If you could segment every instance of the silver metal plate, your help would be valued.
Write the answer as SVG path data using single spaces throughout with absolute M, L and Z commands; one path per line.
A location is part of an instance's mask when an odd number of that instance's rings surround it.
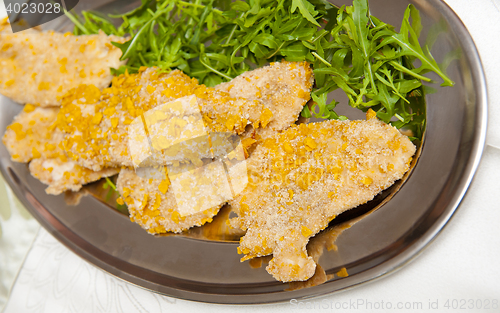
M 339 217 L 336 222 L 314 239 L 313 248 L 320 256 L 316 282 L 283 284 L 274 280 L 265 270 L 265 263 L 258 268 L 259 262 L 240 262 L 236 251 L 237 237 L 212 236 L 215 226 L 196 228 L 184 235 L 155 237 L 148 234 L 126 216 L 93 196 L 83 196 L 77 205 L 68 205 L 68 199 L 77 195 L 51 196 L 44 193 L 45 186 L 29 175 L 27 165 L 12 162 L 5 147 L 0 144 L 0 170 L 17 196 L 33 215 L 51 234 L 84 259 L 115 276 L 152 291 L 179 298 L 214 303 L 268 303 L 328 294 L 364 283 L 399 268 L 415 256 L 432 241 L 453 215 L 466 191 L 478 165 L 485 142 L 487 104 L 485 80 L 479 57 L 471 37 L 457 16 L 444 2 L 437 0 L 418 0 L 411 2 L 422 12 L 423 37 L 441 27 L 441 32 L 433 46 L 432 53 L 439 63 L 449 51 L 460 51 L 460 59 L 451 62 L 447 72 L 456 83 L 454 87 L 442 88 L 436 85 L 437 92 L 426 96 L 428 123 L 424 142 L 418 162 L 406 179 L 367 205 L 347 212 Z M 398 0 L 370 0 L 371 13 L 384 21 L 399 27 L 405 9 L 409 2 Z M 0 130 L 2 134 L 22 107 L 1 96 L 0 101 Z M 100 10 L 107 13 L 128 10 L 135 1 L 115 1 L 102 6 Z M 50 25 L 60 30 L 69 27 L 65 20 L 59 19 Z M 98 1 L 85 1 L 80 8 L 90 9 Z M 339 277 L 336 273 L 344 266 L 347 270 L 349 277 Z M 352 118 L 359 118 L 347 109 L 346 114 Z M 333 2 L 338 5 L 351 3 L 338 0 Z M 91 192 L 98 187 L 94 184 L 86 189 Z

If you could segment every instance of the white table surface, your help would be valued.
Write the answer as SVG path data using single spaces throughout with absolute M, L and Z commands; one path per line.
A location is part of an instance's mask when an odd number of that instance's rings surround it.
M 0 288 L 0 308 L 7 302 L 3 313 L 36 312 L 203 312 L 292 312 L 312 310 L 330 312 L 387 312 L 390 305 L 394 311 L 415 312 L 500 312 L 500 205 L 497 199 L 500 192 L 500 89 L 500 0 L 445 0 L 460 17 L 473 37 L 483 62 L 489 93 L 489 121 L 487 143 L 481 163 L 471 186 L 455 215 L 438 237 L 414 260 L 396 272 L 377 280 L 343 292 L 303 302 L 285 303 L 273 305 L 233 306 L 196 303 L 158 295 L 139 288 L 106 274 L 72 253 L 37 224 L 16 201 L 8 188 L 0 181 Z M 7 210 L 3 198 L 10 202 Z M 483 309 L 489 303 L 489 310 Z

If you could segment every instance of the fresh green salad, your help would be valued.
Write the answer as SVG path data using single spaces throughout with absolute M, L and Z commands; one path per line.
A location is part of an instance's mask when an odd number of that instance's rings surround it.
M 179 0 L 142 0 L 141 5 L 132 11 L 119 15 L 104 16 L 94 12 L 83 12 L 81 18 L 67 11 L 67 16 L 75 23 L 74 34 L 94 34 L 102 30 L 109 35 L 130 36 L 130 40 L 122 44 L 113 43 L 123 51 L 122 59 L 128 59 L 127 64 L 116 70 L 116 73 L 137 72 L 141 66 L 155 66 L 165 71 L 178 69 L 209 87 L 232 79 L 244 72 L 274 61 L 308 61 L 313 67 L 316 82 L 311 95 L 312 105 L 303 107 L 302 116 L 326 119 L 347 119 L 335 113 L 336 101 L 328 103 L 326 95 L 340 87 L 348 97 L 350 106 L 365 111 L 371 108 L 376 112 L 378 118 L 399 128 L 404 127 L 412 132 L 412 139 L 421 139 L 426 124 L 422 82 L 432 82 L 422 74 L 434 71 L 442 80 L 441 86 L 453 86 L 454 82 L 449 78 L 432 56 L 428 47 L 422 47 L 418 40 L 422 27 L 419 11 L 412 5 L 407 6 L 399 31 L 370 14 L 368 0 L 354 0 L 352 6 L 337 7 L 323 0 L 195 0 L 190 2 Z M 420 60 L 418 68 L 413 65 L 416 60 Z

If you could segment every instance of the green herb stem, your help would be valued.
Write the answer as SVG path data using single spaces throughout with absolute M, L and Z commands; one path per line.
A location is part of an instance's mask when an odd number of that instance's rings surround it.
M 200 63 L 212 72 L 217 74 L 222 77 L 223 77 L 228 80 L 232 80 L 233 78 L 225 74 L 220 72 L 207 64 L 203 61 L 202 57 L 201 56 L 199 60 L 200 62 Z
M 91 34 L 80 22 L 77 17 L 74 16 L 68 11 L 63 8 L 64 12 L 65 15 L 74 23 L 76 27 L 82 31 L 84 35 L 85 34 L 87 35 Z
M 405 73 L 414 77 L 421 80 L 428 82 L 432 82 L 432 79 L 429 78 L 418 74 L 410 70 L 405 67 L 394 61 L 389 61 L 390 64 L 403 73 Z
M 315 52 L 311 52 L 316 58 L 329 67 L 333 67 L 332 66 L 330 63 L 320 56 Z
M 117 191 L 116 185 L 107 177 L 105 177 L 107 184 L 115 191 Z

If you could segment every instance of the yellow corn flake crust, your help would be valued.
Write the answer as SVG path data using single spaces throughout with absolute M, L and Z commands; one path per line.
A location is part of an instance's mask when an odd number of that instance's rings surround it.
M 195 81 L 187 78 L 181 73 L 176 71 L 164 76 L 164 80 L 174 76 L 173 82 L 168 86 L 155 85 L 156 79 L 148 79 L 148 83 L 153 83 L 149 89 L 149 94 L 160 92 L 165 94 L 165 88 L 172 99 L 177 97 L 174 93 L 177 88 L 190 92 L 196 96 L 203 116 L 203 121 L 208 127 L 210 131 L 227 132 L 234 132 L 242 136 L 241 144 L 245 150 L 257 141 L 245 131 L 245 126 L 249 124 L 255 129 L 266 129 L 274 124 L 272 132 L 288 128 L 297 118 L 303 106 L 307 102 L 312 84 L 312 73 L 307 63 L 296 63 L 285 62 L 275 63 L 270 66 L 247 73 L 233 80 L 235 91 L 231 92 L 231 82 L 225 87 L 208 88 L 204 86 L 197 86 Z M 208 222 L 229 197 L 219 199 L 220 204 L 215 205 L 209 210 L 184 216 L 180 213 L 179 197 L 172 189 L 167 186 L 165 195 L 158 191 L 161 184 L 165 186 L 165 182 L 157 179 L 144 179 L 131 170 L 122 170 L 118 180 L 119 187 L 127 193 L 123 200 L 127 205 L 132 206 L 131 218 L 151 233 L 176 232 Z M 188 118 L 194 113 L 185 108 L 184 104 L 190 101 L 184 93 L 184 98 L 178 98 L 180 102 L 168 103 L 166 107 L 175 107 L 184 112 Z M 213 150 L 224 147 L 224 143 L 218 143 L 217 137 L 212 137 L 211 146 Z M 125 181 L 134 181 L 134 186 L 139 186 L 140 192 L 132 188 L 124 190 Z M 260 96 L 250 95 L 251 90 L 258 90 L 260 85 L 265 88 Z M 155 75 L 154 69 L 148 69 L 142 75 Z M 154 107 L 154 103 L 142 110 L 136 116 Z M 196 161 L 186 157 L 192 164 L 199 166 L 200 159 Z M 149 99 L 149 103 L 162 99 L 161 94 L 155 99 Z M 157 207 L 161 205 L 162 210 L 153 210 L 156 202 Z M 222 187 L 212 193 L 220 195 Z M 287 122 L 278 121 L 276 115 L 282 118 Z M 128 161 L 121 160 L 122 164 L 129 165 Z M 253 79 L 253 83 L 248 83 L 249 76 Z M 178 132 L 182 133 L 183 129 L 180 124 Z M 209 171 L 205 171 L 203 175 L 209 175 Z M 239 114 L 234 111 L 235 107 L 239 110 Z M 198 195 L 191 198 L 204 198 Z M 141 96 L 149 97 L 144 92 Z M 259 75 L 252 75 L 255 71 Z M 252 101 L 246 100 L 248 96 Z M 293 96 L 294 93 L 300 97 Z M 145 188 L 145 184 L 150 187 Z
M 100 88 L 107 87 L 112 79 L 110 68 L 118 68 L 125 62 L 119 60 L 121 56 L 121 50 L 111 44 L 112 41 L 123 42 L 124 38 L 113 36 L 108 36 L 102 32 L 96 35 L 89 35 L 75 36 L 69 33 L 63 34 L 52 31 L 42 32 L 31 29 L 14 34 L 6 29 L 0 32 L 0 93 L 22 104 L 28 103 L 37 104 L 41 106 L 60 106 L 60 98 L 68 90 L 82 84 L 92 84 Z
M 249 121 L 246 117 L 259 121 L 258 103 L 254 102 L 248 103 L 246 99 L 231 98 L 226 94 L 198 84 L 197 80 L 190 78 L 178 70 L 167 73 L 158 73 L 155 68 L 144 69 L 138 74 L 126 74 L 113 78 L 112 87 L 104 89 L 101 94 L 94 86 L 82 85 L 68 93 L 63 99 L 63 103 L 57 126 L 66 133 L 64 143 L 65 149 L 70 156 L 81 165 L 96 170 L 111 166 L 134 166 L 133 162 L 127 150 L 128 136 L 128 128 L 135 118 L 143 116 L 145 112 L 173 100 L 193 95 L 197 96 L 197 104 L 200 108 L 203 115 L 203 121 L 213 131 L 243 132 Z M 179 119 L 179 123 L 184 118 L 189 120 L 189 114 Z
M 72 161 L 63 162 L 58 158 L 47 159 L 43 158 L 39 158 L 31 161 L 29 165 L 30 173 L 44 184 L 49 185 L 45 190 L 47 194 L 57 195 L 67 190 L 76 191 L 80 190 L 82 186 L 88 183 L 96 181 L 104 177 L 108 177 L 118 173 L 120 169 L 114 168 L 107 168 L 97 172 L 82 167 Z
M 208 199 L 217 204 L 195 213 L 187 215 L 182 215 L 179 211 L 179 201 L 188 201 L 193 199 L 179 199 L 176 195 L 174 189 L 170 185 L 170 181 L 167 177 L 164 179 L 146 179 L 138 176 L 134 170 L 126 169 L 122 169 L 118 177 L 117 184 L 117 188 L 122 196 L 122 200 L 127 204 L 129 211 L 131 221 L 135 222 L 152 234 L 159 234 L 169 232 L 179 233 L 194 226 L 200 226 L 211 221 L 225 202 L 223 195 L 218 199 Z M 218 172 L 210 171 L 205 167 L 200 167 L 193 170 L 198 172 L 198 177 L 207 177 L 206 181 L 201 181 L 183 186 L 185 190 L 179 190 L 179 192 L 185 192 L 186 196 L 191 196 L 194 200 L 194 205 L 201 205 L 206 196 L 211 195 L 206 191 L 217 187 L 211 183 L 217 182 L 217 179 L 224 173 Z M 212 195 L 219 197 L 217 191 Z
M 135 119 L 151 109 L 176 99 L 194 95 L 201 111 L 204 124 L 213 132 L 231 132 L 241 135 L 249 124 L 256 128 L 265 128 L 288 112 L 287 122 L 273 127 L 277 130 L 283 130 L 296 120 L 300 109 L 286 111 L 289 104 L 282 98 L 278 97 L 276 101 L 272 97 L 267 100 L 250 99 L 240 96 L 238 92 L 228 92 L 198 84 L 197 80 L 190 78 L 178 70 L 167 73 L 158 73 L 156 68 L 142 68 L 138 74 L 124 74 L 112 79 L 112 87 L 100 91 L 92 85 L 81 85 L 63 96 L 61 112 L 58 119 L 58 127 L 65 133 L 64 148 L 70 157 L 82 166 L 96 170 L 108 167 L 134 165 L 127 150 L 128 136 L 128 127 Z M 276 64 L 267 68 L 266 73 L 272 76 L 274 72 L 283 72 L 283 67 L 297 70 L 301 68 L 308 80 L 296 78 L 297 82 L 301 81 L 303 85 L 301 90 L 309 94 L 311 86 L 311 72 L 307 64 L 286 63 L 282 65 Z M 307 97 L 303 96 L 302 105 L 304 105 Z M 287 83 L 287 80 L 283 80 L 277 85 Z M 286 85 L 277 89 L 286 90 Z M 295 87 L 290 91 L 299 92 Z M 262 75 L 262 79 L 267 81 L 266 77 Z M 189 115 L 182 118 L 187 120 Z M 235 81 L 242 81 L 237 77 Z
M 204 100 L 193 95 L 174 100 L 158 106 L 146 112 L 141 116 L 136 118 L 128 127 L 128 150 L 135 167 L 142 166 L 165 165 L 188 160 L 195 164 L 202 164 L 202 159 L 223 156 L 234 149 L 236 140 L 239 144 L 239 137 L 230 130 L 223 132 L 208 132 L 214 127 L 206 127 L 199 106 L 203 106 Z M 234 108 L 239 107 L 237 102 Z
M 47 108 L 37 107 L 27 104 L 21 113 L 16 116 L 12 124 L 8 126 L 3 138 L 3 142 L 7 148 L 13 161 L 24 163 L 30 162 L 29 168 L 32 175 L 49 186 L 45 191 L 49 194 L 59 194 L 66 190 L 78 191 L 82 185 L 118 173 L 119 169 L 113 168 L 104 169 L 98 172 L 83 168 L 74 162 L 68 159 L 60 144 L 65 135 L 55 127 L 59 108 Z
M 274 62 L 267 66 L 251 71 L 246 72 L 229 82 L 218 85 L 215 88 L 220 91 L 228 92 L 230 96 L 236 96 L 245 98 L 251 100 L 257 100 L 262 102 L 265 109 L 262 124 L 263 128 L 256 129 L 256 133 L 263 138 L 273 135 L 277 131 L 283 130 L 287 128 L 296 121 L 303 107 L 310 98 L 310 93 L 314 80 L 313 73 L 309 65 L 305 62 L 284 62 Z
M 331 121 L 295 126 L 276 136 L 266 139 L 262 145 L 258 146 L 248 160 L 249 183 L 246 189 L 230 203 L 240 216 L 231 220 L 231 225 L 247 231 L 241 241 L 237 251 L 245 256 L 242 260 L 273 254 L 273 258 L 266 269 L 279 281 L 301 281 L 309 278 L 315 273 L 315 263 L 311 257 L 307 255 L 306 245 L 310 238 L 326 227 L 331 220 L 344 211 L 370 201 L 376 195 L 402 177 L 409 167 L 415 147 L 406 136 L 401 135 L 398 130 L 373 118 L 366 121 Z
M 40 157 L 49 158 L 57 157 L 64 154 L 58 144 L 62 141 L 64 136 L 62 132 L 56 130 L 54 126 L 59 109 L 57 108 L 42 108 L 27 104 L 21 113 L 16 116 L 13 121 L 8 127 L 3 137 L 3 142 L 10 154 L 13 161 L 24 163 L 28 163 L 31 159 Z
M 240 143 L 222 158 L 198 160 L 201 164 L 187 160 L 163 167 L 140 167 L 134 170 L 123 168 L 117 180 L 117 187 L 122 196 L 122 201 L 128 205 L 131 219 L 153 234 L 169 232 L 179 232 L 212 221 L 212 218 L 227 201 L 233 198 L 244 189 L 248 181 L 244 151 L 244 147 Z

